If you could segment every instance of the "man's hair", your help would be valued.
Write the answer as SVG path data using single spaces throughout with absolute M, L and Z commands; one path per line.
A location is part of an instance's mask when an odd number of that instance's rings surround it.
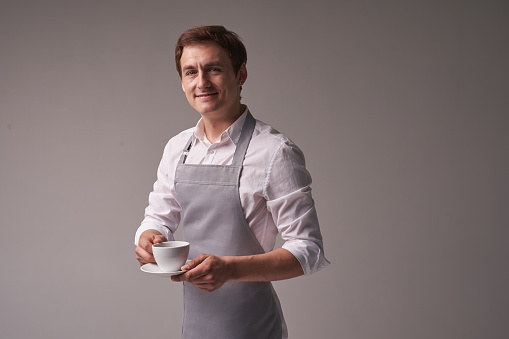
M 235 74 L 237 74 L 243 63 L 247 63 L 247 53 L 244 45 L 237 34 L 228 30 L 222 26 L 200 26 L 198 27 L 194 27 L 184 32 L 179 38 L 175 48 L 175 55 L 176 67 L 180 77 L 182 77 L 182 71 L 180 62 L 184 47 L 192 44 L 203 43 L 214 43 L 220 46 L 227 52 L 232 63 Z

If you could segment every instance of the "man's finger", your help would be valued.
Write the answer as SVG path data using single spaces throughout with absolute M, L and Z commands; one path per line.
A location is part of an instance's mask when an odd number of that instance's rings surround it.
M 205 254 L 200 254 L 197 256 L 192 260 L 191 260 L 184 265 L 182 266 L 182 270 L 190 270 L 194 269 L 200 265 L 209 255 Z
M 150 239 L 143 238 L 145 239 L 140 239 L 138 247 L 141 248 L 146 252 L 152 254 L 152 243 Z
M 167 241 L 167 239 L 162 235 L 154 235 L 152 243 L 153 244 L 159 243 Z
M 203 276 L 205 276 L 208 272 L 202 269 L 200 266 L 201 261 L 194 259 L 182 267 L 183 270 L 188 270 L 188 271 L 182 274 L 176 276 L 172 276 L 171 279 L 176 282 L 181 282 L 183 281 L 192 282 L 197 279 L 198 279 Z
M 140 264 L 144 264 L 152 262 L 155 262 L 153 255 L 142 247 L 141 246 L 137 246 L 139 247 L 136 247 L 135 251 L 137 258 L 140 263 Z

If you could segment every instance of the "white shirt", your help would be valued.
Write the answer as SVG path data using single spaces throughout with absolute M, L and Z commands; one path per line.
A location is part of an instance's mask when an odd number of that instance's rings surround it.
M 256 125 L 244 161 L 239 187 L 241 203 L 248 224 L 258 241 L 266 252 L 273 251 L 278 231 L 284 241 L 283 248 L 291 252 L 299 261 L 306 275 L 315 272 L 330 264 L 324 255 L 322 238 L 310 186 L 311 178 L 305 166 L 303 153 L 294 143 L 268 125 L 257 120 Z M 184 147 L 189 138 L 193 136 L 192 147 L 186 159 L 186 164 L 202 164 L 231 165 L 235 150 L 248 109 L 223 133 L 218 142 L 212 143 L 206 138 L 202 119 L 192 128 L 186 130 L 170 139 L 165 148 L 157 173 L 157 180 L 149 197 L 149 204 L 145 211 L 145 217 L 135 235 L 135 244 L 137 245 L 141 234 L 147 229 L 156 229 L 169 240 L 174 240 L 173 234 L 179 225 L 181 209 L 174 185 L 175 170 Z

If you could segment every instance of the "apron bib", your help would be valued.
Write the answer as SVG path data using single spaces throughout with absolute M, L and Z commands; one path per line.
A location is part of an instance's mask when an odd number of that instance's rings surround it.
M 249 227 L 242 208 L 239 193 L 239 181 L 243 162 L 256 122 L 248 111 L 234 156 L 232 165 L 205 165 L 185 164 L 186 154 L 191 149 L 192 136 L 186 145 L 175 172 L 175 188 L 183 213 L 183 239 L 190 243 L 189 259 L 194 259 L 198 254 L 203 253 L 219 256 L 239 256 L 265 253 Z M 190 283 L 184 282 L 184 304 L 183 339 L 248 339 L 252 338 L 275 339 L 282 339 L 282 326 L 277 301 L 270 282 L 228 282 L 214 292 L 209 293 L 203 292 Z

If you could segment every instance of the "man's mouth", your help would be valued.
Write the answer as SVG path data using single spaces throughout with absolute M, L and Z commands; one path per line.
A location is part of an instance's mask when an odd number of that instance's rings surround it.
M 216 92 L 212 92 L 214 93 L 208 93 L 198 94 L 194 96 L 197 98 L 209 98 L 214 96 L 218 93 Z

